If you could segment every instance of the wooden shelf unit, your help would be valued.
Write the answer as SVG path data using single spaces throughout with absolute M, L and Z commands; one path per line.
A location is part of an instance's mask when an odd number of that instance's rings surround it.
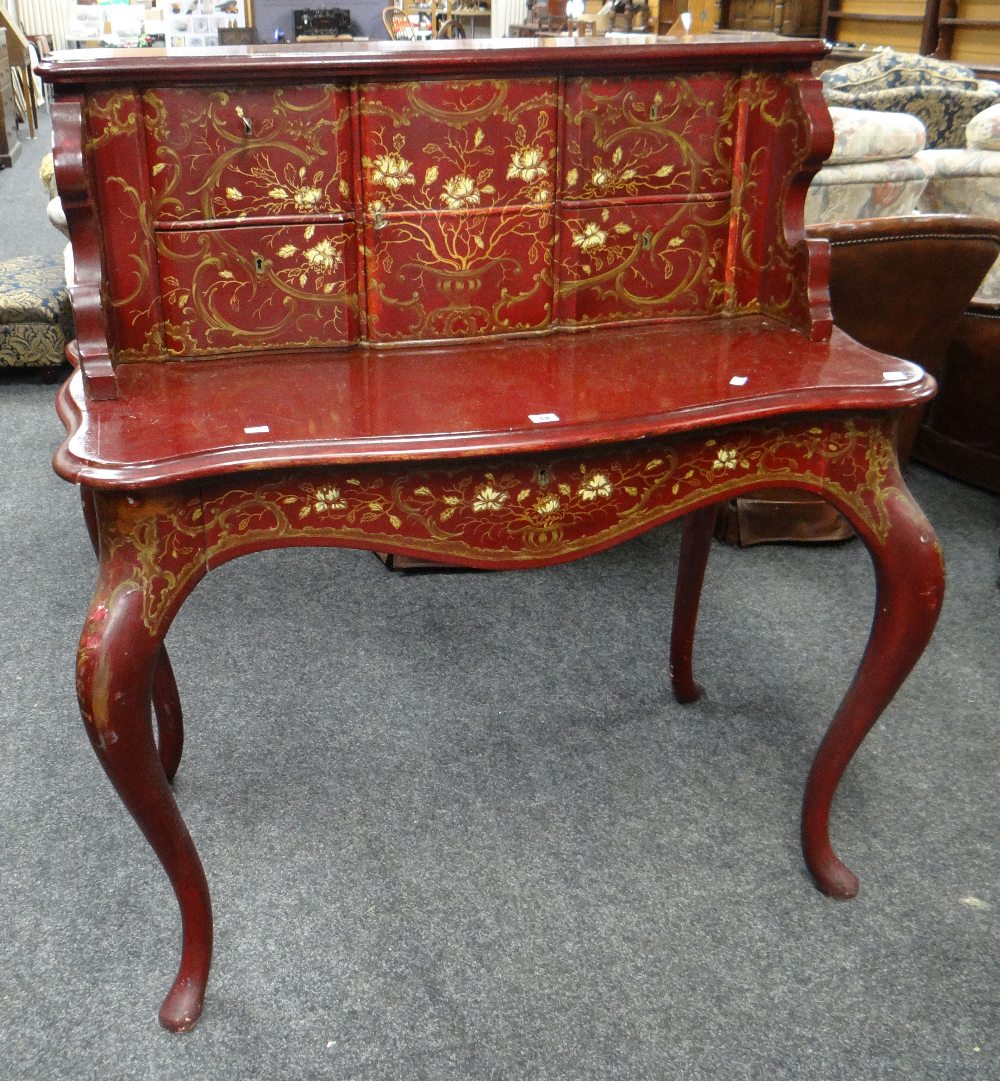
M 984 74 L 996 74 L 1000 69 L 1000 5 L 993 0 L 824 0 L 819 25 L 819 32 L 832 42 L 873 46 L 883 45 L 967 64 Z

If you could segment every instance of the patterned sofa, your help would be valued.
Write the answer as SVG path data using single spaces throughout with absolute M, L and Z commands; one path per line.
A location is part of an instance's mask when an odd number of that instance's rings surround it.
M 825 71 L 821 75 L 827 105 L 874 111 L 911 114 L 922 122 L 927 132 L 927 146 L 934 148 L 965 148 L 966 125 L 979 113 L 1000 101 L 1000 83 L 978 79 L 969 67 L 924 56 L 882 49 L 865 60 Z
M 823 72 L 824 93 L 834 121 L 835 151 L 812 183 L 806 205 L 806 223 L 813 224 L 914 213 L 945 213 L 1000 218 L 1000 83 L 978 79 L 968 67 L 885 49 L 860 62 Z M 1000 305 L 1000 265 L 998 261 L 977 293 L 976 302 Z

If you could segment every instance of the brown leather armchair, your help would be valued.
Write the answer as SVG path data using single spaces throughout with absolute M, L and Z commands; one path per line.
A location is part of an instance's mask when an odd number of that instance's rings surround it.
M 876 349 L 918 363 L 939 380 L 939 395 L 922 417 L 918 414 L 900 428 L 897 447 L 902 462 L 908 460 L 916 438 L 920 448 L 935 429 L 935 416 L 947 416 L 954 430 L 956 405 L 949 391 L 949 349 L 973 295 L 1000 252 L 1000 220 L 951 215 L 925 215 L 847 221 L 809 227 L 808 236 L 830 242 L 830 295 L 834 322 L 854 338 Z M 720 513 L 715 534 L 721 539 L 744 546 L 773 541 L 838 541 L 854 535 L 848 525 L 822 498 L 792 491 L 769 490 L 730 502 Z M 963 386 L 964 408 L 976 410 L 976 402 L 969 400 L 966 380 Z

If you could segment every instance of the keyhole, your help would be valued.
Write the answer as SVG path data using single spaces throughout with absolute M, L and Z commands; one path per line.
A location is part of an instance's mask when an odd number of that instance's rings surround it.
M 655 121 L 658 117 L 658 104 L 653 103 L 651 106 L 649 112 L 650 119 Z
M 641 248 L 646 251 L 650 250 L 652 245 L 652 237 L 651 233 L 647 228 L 641 235 Z
M 539 468 L 536 472 L 536 482 L 539 487 L 543 489 L 547 487 L 549 483 L 549 475 L 547 469 L 543 468 Z
M 256 255 L 254 259 L 254 269 L 258 275 L 263 275 L 265 268 L 265 262 L 262 256 Z

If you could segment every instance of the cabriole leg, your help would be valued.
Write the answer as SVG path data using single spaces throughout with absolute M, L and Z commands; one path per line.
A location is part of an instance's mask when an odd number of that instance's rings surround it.
M 876 578 L 876 610 L 871 631 L 858 671 L 818 750 L 807 780 L 803 804 L 802 841 L 805 860 L 820 888 L 834 898 L 849 899 L 858 893 L 859 880 L 834 852 L 829 837 L 829 817 L 832 800 L 842 776 L 853 755 L 921 655 L 932 634 L 940 610 L 944 586 L 944 570 L 939 546 L 932 528 L 898 477 L 884 501 L 885 529 L 876 532 L 869 523 L 855 513 L 855 507 L 826 490 L 826 497 L 851 520 L 873 558 Z
M 157 725 L 159 756 L 168 781 L 172 782 L 179 767 L 183 748 L 183 716 L 176 682 L 165 645 L 161 645 L 155 664 L 152 688 L 152 699 Z M 84 519 L 96 554 L 99 548 L 94 491 L 81 486 L 80 490 Z
M 697 700 L 703 692 L 693 677 L 693 644 L 700 598 L 718 510 L 716 504 L 689 513 L 684 519 L 676 586 L 670 652 L 670 672 L 674 696 L 679 703 L 690 703 Z
M 212 951 L 212 917 L 207 884 L 201 862 L 175 802 L 153 738 L 150 705 L 156 673 L 170 671 L 160 663 L 163 636 L 171 615 L 202 572 L 196 551 L 190 572 L 174 578 L 185 584 L 174 588 L 170 603 L 153 610 L 149 598 L 162 605 L 164 595 L 144 578 L 137 537 L 155 530 L 155 511 L 145 514 L 124 498 L 99 496 L 96 503 L 101 555 L 98 585 L 82 632 L 77 663 L 77 684 L 80 707 L 91 743 L 111 782 L 156 853 L 173 887 L 181 911 L 182 949 L 178 974 L 160 1009 L 160 1023 L 176 1032 L 192 1028 L 201 1014 Z M 168 756 L 179 754 L 179 744 L 171 744 Z

